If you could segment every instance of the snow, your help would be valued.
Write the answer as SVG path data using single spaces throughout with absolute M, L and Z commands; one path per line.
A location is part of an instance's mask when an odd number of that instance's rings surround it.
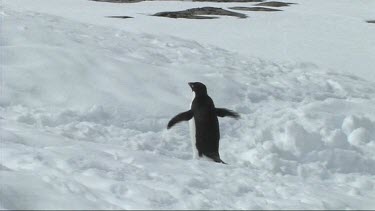
M 209 20 L 180 20 L 152 17 L 141 14 L 203 6 L 209 3 L 179 2 L 145 2 L 123 5 L 77 0 L 56 1 L 38 0 L 32 1 L 11 0 L 1 2 L 1 83 L 0 116 L 1 127 L 0 208 L 5 209 L 375 209 L 375 77 L 372 71 L 374 52 L 373 26 L 361 20 L 369 19 L 369 0 L 354 4 L 349 1 L 302 1 L 277 13 L 251 13 L 249 20 L 229 17 Z M 168 131 L 165 126 L 172 116 L 189 108 L 192 92 L 186 83 L 190 81 L 203 81 L 216 106 L 232 109 L 242 114 L 240 120 L 219 118 L 221 133 L 221 158 L 230 165 L 192 159 L 188 123 L 180 123 Z M 107 15 L 132 15 L 133 19 L 120 20 L 103 17 Z M 288 42 L 278 43 L 281 29 L 288 35 Z M 325 28 L 335 22 L 348 25 Z M 312 31 L 300 27 L 308 21 Z M 210 3 L 209 5 L 247 5 Z M 272 21 L 283 23 L 276 28 Z M 251 24 L 250 30 L 241 24 Z M 219 36 L 212 36 L 213 30 Z
M 228 9 L 235 6 L 250 6 L 257 3 L 223 3 L 176 1 L 149 1 L 132 4 L 117 4 L 101 2 L 94 2 L 87 0 L 64 0 L 63 4 L 58 0 L 35 0 L 31 1 L 23 0 L 4 0 L 4 4 L 20 11 L 36 11 L 66 18 L 85 23 L 105 26 L 138 33 L 146 33 L 164 36 L 171 35 L 205 44 L 210 44 L 223 47 L 233 52 L 237 52 L 248 57 L 255 57 L 270 60 L 278 63 L 283 62 L 308 62 L 336 71 L 347 73 L 375 81 L 375 73 L 372 67 L 375 66 L 375 40 L 372 36 L 375 32 L 374 26 L 365 21 L 374 19 L 375 0 L 358 0 L 354 3 L 350 0 L 331 1 L 321 0 L 301 0 L 289 1 L 297 4 L 286 7 L 281 7 L 282 12 L 247 12 L 231 10 L 237 12 L 242 12 L 248 15 L 248 19 L 240 19 L 226 16 L 216 20 L 195 20 L 173 19 L 149 16 L 158 12 L 183 10 L 196 7 L 210 6 Z M 121 19 L 105 18 L 112 15 L 130 16 L 135 18 L 125 20 Z

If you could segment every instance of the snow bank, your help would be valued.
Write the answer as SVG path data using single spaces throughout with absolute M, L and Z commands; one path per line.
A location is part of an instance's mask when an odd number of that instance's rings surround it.
M 351 75 L 330 72 L 313 64 L 303 63 L 280 64 L 256 58 L 248 58 L 216 47 L 174 37 L 132 33 L 112 28 L 79 23 L 59 17 L 33 12 L 18 12 L 2 7 L 1 49 L 2 91 L 0 104 L 1 138 L 1 175 L 0 206 L 5 209 L 269 209 L 370 209 L 375 207 L 375 153 L 375 84 Z M 218 107 L 226 107 L 241 112 L 241 120 L 220 119 L 222 135 L 221 144 L 222 159 L 231 165 L 222 165 L 204 161 L 192 160 L 187 124 L 180 124 L 171 130 L 166 130 L 167 121 L 177 113 L 188 109 L 191 93 L 187 85 L 188 81 L 202 81 L 207 85 L 209 93 Z

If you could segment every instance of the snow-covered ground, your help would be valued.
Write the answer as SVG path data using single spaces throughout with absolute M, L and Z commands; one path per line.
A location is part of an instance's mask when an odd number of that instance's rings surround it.
M 375 26 L 364 21 L 371 18 L 369 10 L 374 1 L 313 1 L 299 0 L 298 4 L 277 13 L 247 13 L 250 19 L 226 17 L 213 20 L 179 20 L 143 15 L 149 13 L 203 6 L 248 5 L 181 2 L 143 2 L 135 4 L 115 4 L 78 0 L 2 0 L 1 5 L 1 35 L 0 162 L 0 208 L 7 209 L 375 209 L 375 75 L 371 69 L 375 63 L 374 38 Z M 217 106 L 230 108 L 242 114 L 240 120 L 220 119 L 222 139 L 220 152 L 227 165 L 200 160 L 193 160 L 187 123 L 182 123 L 166 131 L 167 121 L 177 113 L 188 109 L 192 94 L 186 82 L 190 81 L 202 81 L 207 85 L 209 94 Z M 104 18 L 108 15 L 130 15 L 136 18 L 127 20 Z M 311 31 L 300 26 L 310 23 Z M 324 13 L 331 14 L 331 19 L 325 19 Z M 339 6 L 338 13 L 331 12 Z M 339 23 L 333 27 L 333 19 Z

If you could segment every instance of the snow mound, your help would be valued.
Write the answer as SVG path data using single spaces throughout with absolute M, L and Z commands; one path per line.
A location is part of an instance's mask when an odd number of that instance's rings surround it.
M 375 84 L 350 75 L 329 72 L 312 64 L 275 63 L 256 58 L 248 58 L 219 48 L 169 36 L 162 37 L 148 34 L 135 34 L 120 30 L 79 23 L 58 17 L 32 12 L 20 13 L 3 8 L 1 29 L 2 75 L 2 93 L 0 102 L 1 140 L 1 177 L 0 206 L 6 209 L 256 209 L 333 209 L 374 208 L 375 164 L 375 109 Z M 210 162 L 192 160 L 187 124 L 179 124 L 171 130 L 166 130 L 167 121 L 177 113 L 188 109 L 191 93 L 187 85 L 188 81 L 202 81 L 207 85 L 209 94 L 218 107 L 226 107 L 241 112 L 241 120 L 221 119 L 221 157 L 231 165 L 221 165 Z

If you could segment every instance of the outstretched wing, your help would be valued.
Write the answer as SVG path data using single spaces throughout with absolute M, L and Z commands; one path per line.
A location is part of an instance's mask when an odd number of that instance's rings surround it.
M 193 112 L 191 110 L 184 112 L 180 113 L 174 117 L 168 122 L 167 129 L 169 129 L 176 124 L 182 121 L 186 121 L 190 120 L 193 116 Z
M 240 117 L 240 115 L 236 112 L 228 109 L 222 108 L 216 108 L 216 115 L 220 117 L 227 117 L 225 116 L 231 117 L 237 119 L 241 118 Z

